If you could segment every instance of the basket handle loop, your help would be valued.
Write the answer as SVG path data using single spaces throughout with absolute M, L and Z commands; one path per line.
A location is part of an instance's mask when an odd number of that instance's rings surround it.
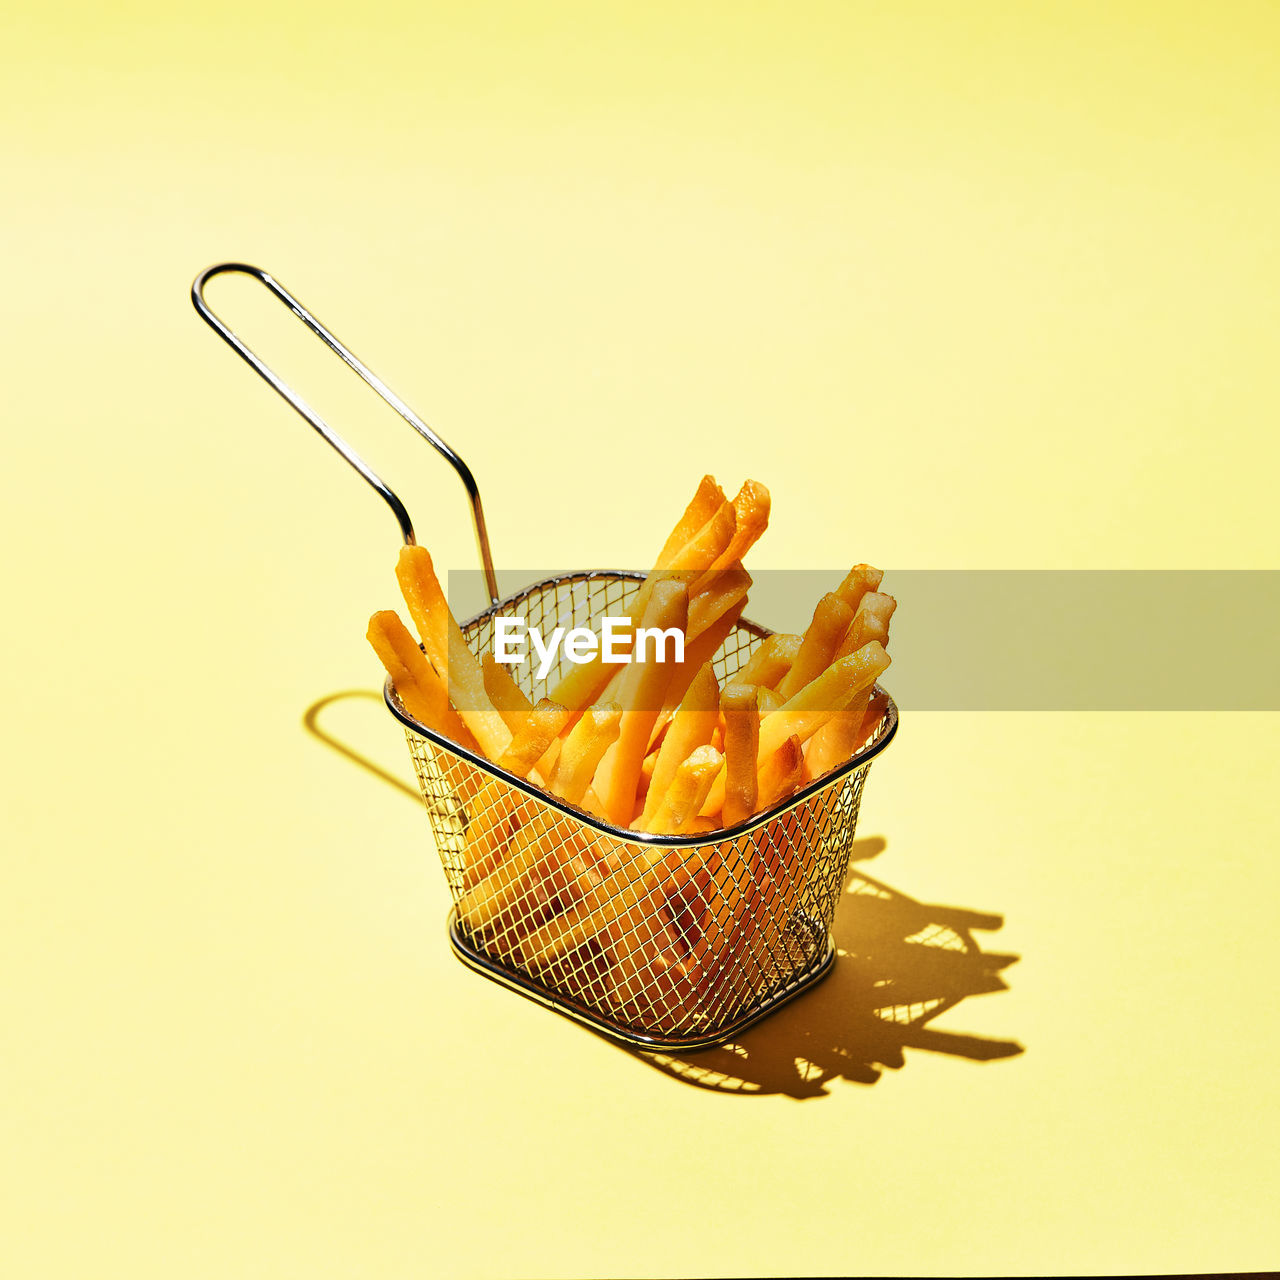
M 211 278 L 224 274 L 243 274 L 259 281 L 451 464 L 467 490 L 487 588 L 494 604 L 499 597 L 482 505 L 476 480 L 466 462 L 401 399 L 265 270 L 243 263 L 227 262 L 211 266 L 196 277 L 190 292 L 196 312 L 345 459 L 386 502 L 397 519 L 405 545 L 416 543 L 411 520 L 401 500 L 340 435 L 292 388 L 273 372 L 210 307 L 204 297 L 204 287 Z

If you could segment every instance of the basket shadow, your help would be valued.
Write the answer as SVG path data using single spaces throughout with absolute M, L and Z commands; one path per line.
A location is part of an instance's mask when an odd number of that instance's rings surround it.
M 699 1088 L 740 1096 L 785 1095 L 799 1100 L 827 1096 L 837 1080 L 873 1085 L 885 1070 L 904 1067 L 906 1049 L 928 1050 L 979 1061 L 1011 1057 L 1024 1052 L 1019 1043 L 934 1029 L 926 1024 L 967 997 L 1008 989 L 1000 972 L 1020 957 L 982 950 L 971 934 L 1001 928 L 1002 917 L 917 901 L 869 877 L 854 864 L 833 927 L 839 956 L 830 977 L 726 1045 L 693 1053 L 627 1051 L 670 1077 Z M 854 842 L 853 861 L 880 853 L 886 841 L 874 837 Z

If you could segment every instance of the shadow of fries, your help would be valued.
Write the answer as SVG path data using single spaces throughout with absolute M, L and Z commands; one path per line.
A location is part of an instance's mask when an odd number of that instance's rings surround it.
M 1020 957 L 981 950 L 972 932 L 997 930 L 1004 924 L 1001 916 L 919 902 L 864 874 L 857 865 L 879 855 L 888 845 L 882 836 L 856 839 L 851 849 L 851 868 L 833 927 L 839 959 L 827 979 L 724 1046 L 685 1054 L 621 1050 L 679 1081 L 704 1089 L 741 1096 L 783 1095 L 803 1099 L 827 1096 L 834 1080 L 874 1084 L 885 1069 L 902 1068 L 906 1049 L 928 1050 L 980 1061 L 1016 1056 L 1024 1051 L 1019 1043 L 933 1029 L 926 1024 L 967 997 L 1007 989 L 1000 972 Z M 381 692 L 360 689 L 336 692 L 317 699 L 303 712 L 302 725 L 311 736 L 381 781 L 422 805 L 418 786 L 378 765 L 357 747 L 320 725 L 324 711 L 347 700 L 382 704 Z
M 741 1096 L 783 1095 L 798 1099 L 828 1096 L 835 1080 L 874 1085 L 885 1069 L 901 1069 L 907 1049 L 928 1050 L 979 1061 L 1016 1056 L 1024 1051 L 1016 1041 L 992 1039 L 929 1028 L 929 1022 L 967 997 L 1008 989 L 1000 972 L 1018 959 L 1016 955 L 981 950 L 971 932 L 997 930 L 1004 923 L 1000 916 L 919 902 L 852 868 L 834 925 L 838 959 L 830 976 L 808 993 L 786 1005 L 725 1046 L 689 1053 L 632 1053 L 660 1071 L 695 1087 Z M 880 853 L 886 841 L 875 837 L 854 842 L 853 861 Z

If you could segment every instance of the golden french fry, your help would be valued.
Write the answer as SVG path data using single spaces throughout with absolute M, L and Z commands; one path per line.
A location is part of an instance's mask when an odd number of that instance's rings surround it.
M 864 735 L 862 727 L 872 691 L 869 687 L 837 714 L 811 739 L 806 748 L 806 762 L 809 775 L 819 777 L 848 760 L 860 744 Z M 884 646 L 888 643 L 889 622 L 896 607 L 896 599 L 884 593 L 868 592 L 864 596 L 837 653 L 837 659 L 857 650 L 874 640 Z
M 595 775 L 594 786 L 612 823 L 625 827 L 632 818 L 639 774 L 651 731 L 672 673 L 672 663 L 659 661 L 659 649 L 656 644 L 649 647 L 643 659 L 628 664 L 619 688 L 619 701 L 622 706 L 619 737 L 604 755 Z M 665 579 L 656 585 L 642 623 L 645 628 L 661 631 L 684 627 L 687 622 L 688 594 L 683 583 Z
M 643 821 L 648 823 L 664 801 L 667 790 L 681 765 L 696 749 L 709 743 L 716 725 L 719 703 L 719 688 L 709 661 L 696 674 L 679 706 L 661 744 L 643 809 Z
M 733 505 L 727 501 L 711 477 L 706 477 L 693 501 L 669 538 L 657 562 L 627 607 L 633 628 L 641 625 L 655 588 L 660 581 L 677 576 L 690 580 L 706 576 L 709 584 L 712 577 L 707 571 L 732 540 L 736 520 Z M 550 693 L 553 699 L 576 713 L 602 696 L 616 697 L 616 690 L 609 687 L 615 672 L 615 665 L 604 663 L 599 645 L 596 655 L 586 663 L 571 665 Z M 614 649 L 626 653 L 630 652 L 630 640 L 619 637 Z M 704 516 L 703 523 L 695 528 L 692 522 Z
M 691 541 L 726 501 L 724 492 L 711 475 L 706 475 L 702 479 L 694 496 L 681 518 L 673 529 L 654 564 L 655 570 L 667 569 L 686 544 Z
M 394 687 L 406 709 L 419 722 L 471 751 L 478 751 L 477 742 L 450 705 L 444 680 L 435 670 L 402 621 L 393 610 L 375 612 L 370 621 L 366 636 L 392 679 Z
M 774 689 L 757 686 L 758 690 L 757 698 L 759 706 L 761 719 L 784 706 L 784 698 Z
M 860 692 L 870 687 L 889 664 L 889 657 L 878 642 L 872 642 L 855 653 L 834 663 L 774 712 L 760 720 L 759 761 L 763 764 L 793 733 L 803 743 L 813 736 L 835 713 L 848 705 Z M 723 770 L 713 785 L 701 812 L 705 816 L 713 816 L 722 811 L 725 792 Z
M 855 749 L 859 749 L 865 744 L 884 717 L 888 709 L 889 701 L 888 695 L 882 691 L 876 691 L 869 701 L 861 723 L 859 738 Z
M 651 860 L 638 848 L 627 848 L 618 855 L 618 864 L 570 910 L 553 918 L 530 935 L 521 946 L 521 956 L 528 968 L 541 968 L 581 946 L 600 934 L 634 907 L 648 892 L 669 886 L 673 892 L 694 876 L 703 864 L 697 849 L 671 849 Z
M 715 821 L 698 814 L 691 818 L 686 824 L 681 834 L 689 835 L 696 834 L 707 834 L 718 829 L 719 824 Z
M 653 834 L 681 834 L 691 820 L 696 817 L 724 760 L 721 753 L 709 745 L 696 747 L 677 768 L 651 818 L 641 821 L 641 829 Z
M 696 594 L 690 595 L 686 644 L 696 641 L 704 632 L 713 627 L 734 608 L 744 604 L 752 582 L 750 575 L 738 562 L 718 572 L 712 580 Z
M 624 911 L 603 930 L 600 937 L 610 964 L 606 979 L 605 997 L 617 1012 L 631 1006 L 641 1006 L 637 1011 L 649 1015 L 657 1008 L 670 1004 L 672 995 L 685 983 L 683 946 L 673 926 L 664 885 L 655 884 L 646 889 L 635 904 Z
M 603 804 L 594 789 L 589 786 L 581 801 L 580 807 L 586 812 L 602 820 L 607 821 L 608 817 Z
M 519 828 L 511 838 L 505 857 L 481 880 L 461 896 L 456 903 L 458 917 L 471 933 L 483 933 L 490 930 L 503 912 L 509 911 L 527 890 L 526 877 L 543 853 L 539 838 L 547 833 L 556 816 L 551 813 L 540 813 Z
M 890 621 L 896 608 L 896 598 L 885 593 L 870 591 L 864 595 L 834 656 L 836 660 L 856 651 L 869 641 L 876 640 L 887 647 Z
M 722 617 L 708 627 L 697 638 L 686 643 L 684 660 L 674 666 L 671 679 L 660 713 L 650 737 L 649 750 L 653 751 L 693 679 L 704 664 L 711 662 L 737 624 L 745 604 L 745 598 L 732 605 Z
M 518 958 L 521 939 L 544 922 L 553 911 L 559 893 L 573 876 L 573 859 L 590 856 L 587 840 L 579 825 L 545 810 L 520 827 L 511 840 L 506 857 L 486 878 L 462 895 L 456 905 L 458 916 L 470 933 L 486 936 L 489 951 L 505 959 Z
M 615 702 L 587 708 L 563 743 L 549 785 L 550 791 L 572 804 L 580 806 L 604 753 L 618 737 L 622 712 L 620 705 Z
M 782 742 L 779 747 L 760 763 L 758 771 L 758 794 L 755 812 L 760 812 L 772 807 L 791 796 L 800 784 L 804 763 L 802 745 L 798 736 L 793 734 Z
M 865 593 L 877 590 L 883 578 L 883 571 L 866 564 L 858 564 L 853 567 L 835 591 L 855 613 Z
M 466 827 L 465 866 L 462 879 L 463 889 L 470 889 L 493 873 L 505 856 L 512 837 L 531 813 L 529 805 L 519 793 L 502 780 L 490 779 L 481 786 L 466 804 L 469 817 Z
M 761 720 L 760 749 L 762 759 L 779 747 L 793 733 L 805 742 L 837 711 L 848 705 L 857 694 L 870 687 L 889 664 L 890 660 L 880 643 L 873 641 L 847 657 L 833 664 L 789 699 L 777 711 Z
M 805 686 L 829 665 L 854 616 L 854 611 L 835 593 L 827 593 L 818 602 L 810 625 L 805 634 L 799 651 L 791 667 L 775 687 L 785 700 Z
M 768 489 L 762 483 L 747 479 L 733 500 L 735 515 L 735 532 L 727 548 L 712 566 L 713 572 L 729 566 L 735 561 L 740 562 L 764 531 L 767 526 L 770 514 L 771 500 Z
M 769 689 L 774 689 L 796 660 L 803 643 L 803 636 L 778 633 L 767 638 L 747 662 L 733 677 L 733 683 L 750 684 Z
M 491 759 L 499 758 L 510 744 L 511 732 L 490 701 L 485 689 L 482 669 L 470 651 L 450 610 L 426 549 L 416 545 L 402 547 L 397 565 L 397 578 L 428 655 L 437 671 L 447 679 L 450 700 L 484 752 Z
M 542 699 L 527 716 L 523 725 L 516 731 L 508 748 L 496 762 L 499 767 L 521 777 L 526 777 L 551 743 L 564 728 L 569 719 L 569 711 L 548 699 Z
M 507 665 L 496 660 L 491 652 L 486 651 L 482 660 L 482 671 L 485 690 L 495 709 L 503 719 L 510 731 L 514 734 L 523 726 L 532 709 L 532 703 L 515 682 Z
M 430 555 L 425 548 L 417 546 L 401 547 L 396 567 L 397 580 L 428 657 L 437 671 L 447 679 L 449 648 L 448 607 L 440 608 L 443 597 Z
M 701 934 L 694 942 L 685 965 L 692 988 L 691 1003 L 686 1008 L 711 1006 L 725 999 L 741 998 L 741 993 L 758 987 L 770 965 L 760 926 L 766 917 L 765 902 L 774 889 L 761 860 L 744 845 L 721 846 L 711 856 L 707 864 L 709 884 L 706 891 Z
M 652 750 L 643 759 L 637 786 L 637 801 L 643 813 L 643 805 L 648 793 L 657 759 L 657 752 Z
M 726 501 L 721 504 L 698 532 L 672 556 L 669 562 L 661 572 L 666 575 L 688 575 L 691 595 L 702 589 L 714 576 L 717 571 L 713 567 L 730 546 L 736 529 L 736 514 L 732 503 Z
M 721 695 L 721 706 L 725 721 L 725 797 L 721 817 L 724 826 L 733 827 L 755 813 L 758 791 L 757 768 L 760 714 L 758 700 L 759 686 L 734 683 L 726 686 Z

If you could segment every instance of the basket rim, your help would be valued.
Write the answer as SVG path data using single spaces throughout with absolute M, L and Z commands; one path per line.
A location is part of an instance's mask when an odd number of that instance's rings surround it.
M 570 818 L 619 841 L 658 848 L 696 848 L 722 844 L 777 819 L 871 762 L 889 745 L 896 733 L 900 718 L 895 700 L 877 681 L 873 688 L 887 697 L 886 729 L 871 747 L 862 749 L 836 769 L 828 772 L 780 803 L 732 827 L 688 835 L 657 835 L 617 826 L 568 803 L 523 778 L 502 769 L 482 755 L 473 752 L 416 720 L 400 703 L 389 675 L 383 685 L 384 700 L 392 715 L 406 728 L 432 744 Z M 501 599 L 460 624 L 461 631 L 487 620 L 500 610 L 552 585 L 600 578 L 644 580 L 645 573 L 617 570 L 591 570 L 561 574 L 537 581 Z M 775 632 L 743 617 L 735 624 L 764 640 Z

